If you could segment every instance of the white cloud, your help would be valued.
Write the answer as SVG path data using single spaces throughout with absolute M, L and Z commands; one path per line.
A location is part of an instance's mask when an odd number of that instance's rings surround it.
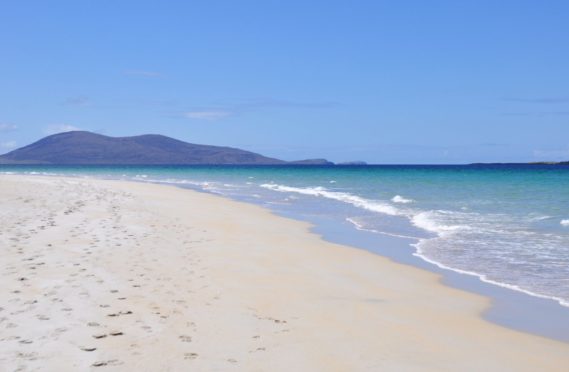
M 50 125 L 44 129 L 44 134 L 51 135 L 64 132 L 75 131 L 82 130 L 79 128 L 71 125 L 65 124 L 52 124 L 54 125 Z
M 9 141 L 5 142 L 1 142 L 0 144 L 0 148 L 2 149 L 9 150 L 13 149 L 17 147 L 17 142 L 15 141 Z
M 228 117 L 232 115 L 232 113 L 228 111 L 224 111 L 218 110 L 220 111 L 211 110 L 213 111 L 192 111 L 184 113 L 184 116 L 189 119 L 201 120 L 214 121 L 222 119 Z
M 14 131 L 18 129 L 18 126 L 13 124 L 4 123 L 0 123 L 0 132 L 7 132 Z

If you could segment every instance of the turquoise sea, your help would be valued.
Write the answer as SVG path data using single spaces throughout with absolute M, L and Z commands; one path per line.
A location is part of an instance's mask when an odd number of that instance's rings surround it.
M 278 212 L 309 216 L 325 216 L 341 223 L 350 223 L 354 230 L 361 230 L 377 234 L 379 243 L 381 236 L 410 238 L 417 256 L 439 267 L 478 277 L 484 281 L 534 296 L 553 299 L 565 306 L 569 306 L 569 166 L 539 165 L 508 165 L 430 166 L 411 165 L 403 166 L 111 166 L 0 166 L 0 174 L 12 173 L 107 178 L 171 184 L 218 194 L 268 207 Z

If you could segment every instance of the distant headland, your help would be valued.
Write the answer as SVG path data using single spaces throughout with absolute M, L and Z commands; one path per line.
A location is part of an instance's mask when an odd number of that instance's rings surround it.
M 65 165 L 286 165 L 290 164 L 307 165 L 333 165 L 333 163 L 324 159 L 310 159 L 295 161 L 288 161 L 267 157 L 256 153 L 235 148 L 194 144 L 189 143 L 162 135 L 150 134 L 128 137 L 111 137 L 85 131 L 72 131 L 48 136 L 34 143 L 0 156 L 0 164 L 42 164 Z

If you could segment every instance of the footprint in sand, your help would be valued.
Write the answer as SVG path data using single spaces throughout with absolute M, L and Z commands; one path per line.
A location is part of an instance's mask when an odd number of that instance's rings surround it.
M 99 361 L 98 361 L 92 364 L 93 367 L 112 366 L 115 366 L 123 364 L 123 363 L 118 360 L 114 359 L 115 360 Z

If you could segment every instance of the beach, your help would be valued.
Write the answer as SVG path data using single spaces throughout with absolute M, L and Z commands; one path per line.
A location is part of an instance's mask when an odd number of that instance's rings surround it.
M 93 179 L 8 175 L 0 176 L 0 249 L 0 371 L 28 370 L 65 371 L 89 370 L 200 371 L 223 370 L 265 371 L 374 371 L 378 370 L 565 371 L 569 365 L 569 344 L 508 329 L 482 319 L 481 313 L 491 305 L 488 298 L 441 285 L 439 275 L 392 261 L 369 252 L 323 241 L 318 235 L 309 232 L 310 224 L 280 217 L 263 208 L 209 194 L 162 185 Z

